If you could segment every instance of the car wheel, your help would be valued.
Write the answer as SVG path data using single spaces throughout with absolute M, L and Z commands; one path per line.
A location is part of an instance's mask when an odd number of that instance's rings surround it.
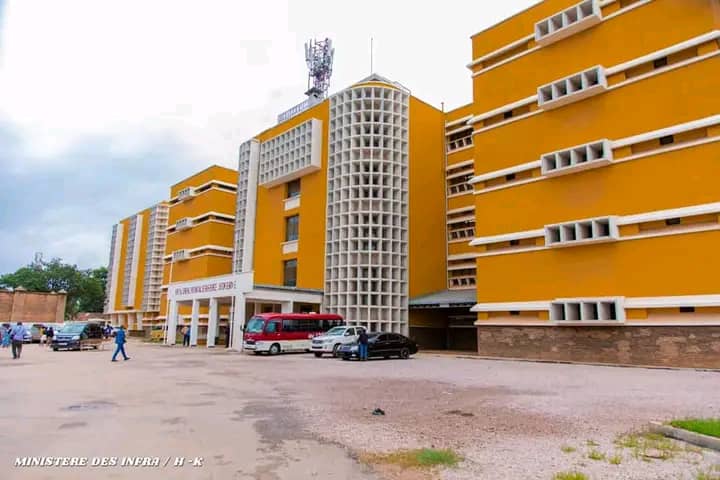
M 403 359 L 408 359 L 410 355 L 409 349 L 405 348 L 402 348 L 400 352 L 400 358 Z
M 339 355 L 338 351 L 341 345 L 342 344 L 335 344 L 333 348 L 333 357 L 338 357 Z
M 341 357 L 343 361 L 347 361 L 351 359 L 350 358 L 346 356 L 343 356 Z
M 58 350 L 58 348 L 53 348 L 53 351 L 57 352 Z
M 281 350 L 279 344 L 276 343 L 272 345 L 271 346 L 268 353 L 271 355 L 275 355 L 279 354 Z
M 315 352 L 314 354 L 316 358 L 318 358 L 322 357 L 322 353 L 320 352 Z

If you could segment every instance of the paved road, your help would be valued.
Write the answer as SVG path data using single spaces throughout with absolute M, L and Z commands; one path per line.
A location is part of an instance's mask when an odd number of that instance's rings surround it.
M 131 361 L 110 363 L 110 346 L 101 351 L 53 352 L 36 345 L 25 345 L 22 359 L 13 362 L 9 351 L 0 349 L 0 369 L 3 385 L 0 389 L 0 479 L 68 479 L 131 478 L 298 480 L 305 479 L 369 480 L 375 478 L 338 446 L 320 443 L 302 431 L 297 421 L 298 413 L 285 401 L 282 386 L 265 380 L 271 371 L 257 372 L 260 359 L 237 354 L 152 346 L 132 342 L 128 348 Z M 94 458 L 113 457 L 158 457 L 162 466 L 170 457 L 168 467 L 13 467 L 15 457 L 53 456 Z M 187 458 L 184 467 L 173 467 L 176 457 Z M 197 457 L 202 457 L 202 467 L 189 464 Z

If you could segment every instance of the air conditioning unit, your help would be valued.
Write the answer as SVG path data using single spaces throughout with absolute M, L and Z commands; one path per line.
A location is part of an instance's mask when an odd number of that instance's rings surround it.
M 186 187 L 178 192 L 177 199 L 178 197 L 178 201 L 184 201 L 194 197 L 195 195 L 195 191 L 193 187 Z
M 190 254 L 188 250 L 186 249 L 180 249 L 182 250 L 177 250 L 173 252 L 172 256 L 172 260 L 173 262 L 177 262 L 187 260 L 190 258 Z
M 188 229 L 192 227 L 193 223 L 193 219 L 189 217 L 178 219 L 175 225 L 176 231 L 179 231 Z

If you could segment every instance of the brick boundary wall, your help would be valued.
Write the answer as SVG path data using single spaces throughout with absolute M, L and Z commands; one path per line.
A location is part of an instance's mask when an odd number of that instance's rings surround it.
M 642 326 L 600 327 L 532 327 L 477 326 L 478 352 L 480 356 L 617 364 L 697 368 L 720 368 L 720 326 L 696 326 L 646 327 Z

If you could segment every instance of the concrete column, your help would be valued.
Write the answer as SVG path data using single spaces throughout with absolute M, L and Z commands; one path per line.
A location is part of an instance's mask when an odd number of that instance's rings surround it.
M 217 333 L 218 317 L 218 303 L 217 298 L 211 298 L 209 301 L 209 310 L 207 336 L 207 347 L 215 347 L 215 338 Z
M 234 307 L 232 314 L 232 341 L 231 348 L 238 351 L 242 351 L 243 341 L 243 335 L 245 320 L 245 299 L 243 294 L 235 296 Z
M 144 314 L 140 313 L 135 314 L 137 315 L 137 328 L 138 330 L 142 330 L 143 328 L 143 315 Z
M 198 333 L 199 315 L 199 309 L 200 303 L 198 299 L 194 299 L 192 303 L 191 323 L 190 328 L 190 346 L 197 346 Z
M 281 313 L 291 313 L 293 312 L 294 302 L 292 301 L 288 301 L 286 302 L 282 302 L 281 305 Z
M 168 329 L 167 334 L 167 345 L 176 345 L 176 339 L 178 319 L 178 305 L 176 301 L 171 301 L 169 307 L 167 314 L 167 325 Z

